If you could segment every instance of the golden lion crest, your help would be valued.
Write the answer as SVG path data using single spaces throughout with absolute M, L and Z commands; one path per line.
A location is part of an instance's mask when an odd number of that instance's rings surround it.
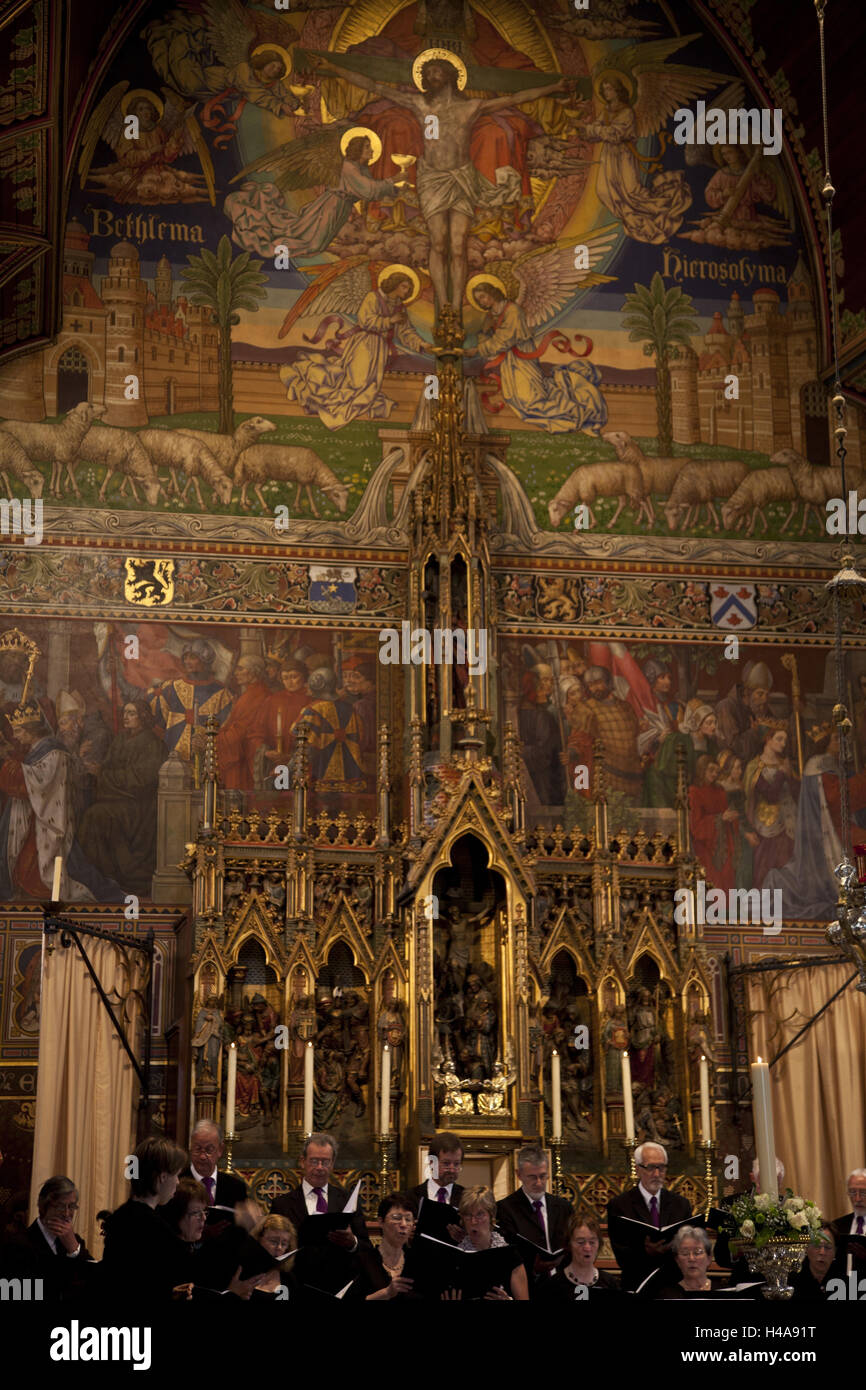
M 157 606 L 166 606 L 172 602 L 174 595 L 174 560 L 142 557 L 127 557 L 125 561 L 126 578 L 125 583 L 125 596 L 128 602 L 140 606 L 152 607 Z

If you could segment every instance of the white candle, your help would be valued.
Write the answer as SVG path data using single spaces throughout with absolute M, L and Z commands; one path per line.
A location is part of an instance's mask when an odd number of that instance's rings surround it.
M 62 856 L 56 856 L 54 860 L 51 902 L 60 902 L 61 881 L 63 869 L 63 860 Z
M 622 1081 L 624 1112 L 625 1139 L 632 1142 L 635 1138 L 635 1131 L 630 1061 L 627 1050 L 622 1052 Z
M 759 1166 L 758 1188 L 760 1193 L 768 1194 L 775 1201 L 778 1197 L 778 1187 L 776 1169 L 774 1129 L 769 1066 L 759 1058 L 751 1066 L 751 1076 L 753 1092 L 752 1104 L 756 1150 Z
M 227 1085 L 225 1127 L 227 1133 L 234 1133 L 237 1074 L 237 1045 L 233 1043 L 229 1046 L 228 1055 Z
M 554 1049 L 551 1060 L 551 1094 L 553 1123 L 552 1124 L 552 1139 L 562 1139 L 562 1112 L 561 1089 L 561 1063 L 558 1051 Z
M 307 1042 L 304 1057 L 305 1061 L 304 1074 L 304 1102 L 303 1125 L 304 1134 L 309 1136 L 313 1131 L 313 1086 L 314 1064 L 314 1051 L 312 1042 Z
M 709 1076 L 707 1059 L 703 1054 L 700 1059 L 700 1093 L 702 1140 L 707 1144 L 711 1139 L 710 1101 L 709 1096 Z
M 383 1047 L 381 1075 L 380 1134 L 385 1135 L 390 1133 L 390 1101 L 391 1079 L 391 1053 L 389 1045 L 385 1043 Z

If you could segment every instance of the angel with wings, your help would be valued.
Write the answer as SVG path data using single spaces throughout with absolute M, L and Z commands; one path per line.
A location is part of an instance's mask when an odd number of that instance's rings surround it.
M 224 209 L 234 224 L 233 238 L 247 250 L 270 257 L 279 243 L 296 255 L 313 255 L 326 249 L 347 221 L 355 203 L 396 197 L 399 184 L 393 180 L 373 180 L 366 168 L 377 159 L 382 144 L 373 130 L 336 123 L 296 141 L 291 141 L 247 166 L 232 182 L 266 168 L 274 180 L 263 184 L 247 177 L 240 190 L 226 197 Z M 298 214 L 291 213 L 284 202 L 283 192 L 324 184 L 323 191 Z
M 316 345 L 333 325 L 340 325 L 340 313 L 357 320 L 350 329 L 340 329 L 329 343 L 312 353 L 304 353 L 279 371 L 290 401 L 297 401 L 308 414 L 317 414 L 327 429 L 335 430 L 361 416 L 370 419 L 386 419 L 396 404 L 381 391 L 385 374 L 397 338 L 411 351 L 429 354 L 430 348 L 411 326 L 405 308 L 420 292 L 419 274 L 408 265 L 390 265 L 381 269 L 371 289 L 371 265 L 365 258 L 350 263 L 348 269 L 340 262 L 326 272 L 338 272 L 324 290 L 319 281 L 301 296 L 283 326 L 280 336 L 285 336 L 295 319 L 301 317 L 313 297 L 319 311 L 327 315 L 312 338 L 306 340 Z
M 99 187 L 119 203 L 159 204 L 216 201 L 213 164 L 201 131 L 189 105 L 167 88 L 163 88 L 163 99 L 151 91 L 140 89 L 128 91 L 129 83 L 124 81 L 115 85 L 98 104 L 86 128 L 79 163 L 80 186 Z M 117 157 L 114 163 L 95 169 L 90 166 L 100 138 L 110 145 Z M 196 154 L 202 169 L 201 174 L 176 167 L 176 161 L 188 154 Z M 137 127 L 129 124 L 127 117 L 136 117 Z M 136 132 L 130 138 L 128 129 Z
M 697 220 L 690 229 L 679 233 L 683 237 L 700 243 L 721 246 L 734 250 L 756 250 L 789 243 L 795 224 L 794 203 L 779 160 L 765 155 L 761 147 L 750 148 L 734 144 L 709 145 L 704 142 L 686 146 L 686 163 L 715 169 L 704 190 L 705 200 L 711 211 Z M 725 111 L 745 107 L 745 86 L 737 80 L 713 98 L 713 105 Z M 759 204 L 773 210 L 774 215 L 759 210 Z
M 580 431 L 598 436 L 608 419 L 607 407 L 600 389 L 601 373 L 594 364 L 581 360 L 554 366 L 543 366 L 541 359 L 550 346 L 573 357 L 579 356 L 563 332 L 549 331 L 537 345 L 534 335 L 573 299 L 576 290 L 611 281 L 591 269 L 616 245 L 616 227 L 586 238 L 589 269 L 575 252 L 574 244 L 534 249 L 511 264 L 503 262 L 500 268 L 511 284 L 486 271 L 472 278 L 468 290 L 471 302 L 487 312 L 477 344 L 477 353 L 487 360 L 483 383 L 497 386 L 504 400 L 519 417 L 552 432 Z M 582 340 L 588 344 L 581 355 L 585 357 L 592 347 L 590 340 Z
M 682 171 L 662 170 L 659 157 L 644 157 L 636 147 L 639 139 L 660 134 L 675 111 L 728 80 L 723 76 L 701 68 L 667 64 L 670 56 L 697 36 L 692 35 L 634 45 L 611 54 L 595 68 L 596 89 L 602 108 L 600 119 L 579 124 L 579 134 L 587 141 L 601 145 L 596 191 L 602 203 L 620 220 L 627 235 L 640 242 L 660 245 L 676 233 L 693 198 Z M 652 182 L 644 183 L 643 168 L 647 166 Z

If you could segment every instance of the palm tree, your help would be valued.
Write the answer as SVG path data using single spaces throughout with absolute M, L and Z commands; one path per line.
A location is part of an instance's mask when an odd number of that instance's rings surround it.
M 240 322 L 239 310 L 256 311 L 266 292 L 267 279 L 260 271 L 261 261 L 252 259 L 246 251 L 233 260 L 231 243 L 227 235 L 222 235 L 215 255 L 206 248 L 198 255 L 188 254 L 189 268 L 184 270 L 181 283 L 182 291 L 193 304 L 210 308 L 218 328 L 218 363 L 219 433 L 231 434 L 234 429 L 233 388 L 231 353 L 231 328 Z
M 677 343 L 689 347 L 689 340 L 697 313 L 691 297 L 675 286 L 666 291 L 660 272 L 655 272 L 649 287 L 635 283 L 635 292 L 626 296 L 622 326 L 630 329 L 629 340 L 644 342 L 644 355 L 655 356 L 657 379 L 657 418 L 658 452 L 661 457 L 670 456 L 673 450 L 670 361 L 678 355 Z

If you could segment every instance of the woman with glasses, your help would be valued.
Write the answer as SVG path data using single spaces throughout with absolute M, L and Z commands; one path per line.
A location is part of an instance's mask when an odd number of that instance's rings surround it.
M 504 1248 L 510 1249 L 512 1255 L 510 1275 L 503 1284 L 487 1289 L 483 1296 L 485 1300 L 528 1301 L 529 1297 L 527 1274 L 519 1251 L 508 1246 L 504 1238 L 495 1228 L 496 1203 L 491 1189 L 482 1185 L 465 1189 L 459 1205 L 460 1218 L 465 1234 L 457 1249 L 468 1252 Z M 462 1294 L 459 1290 L 449 1289 L 442 1294 L 442 1299 L 461 1298 Z
M 403 1272 L 408 1244 L 413 1234 L 417 1212 L 417 1202 L 412 1194 L 395 1191 L 384 1197 L 378 1208 L 378 1218 L 381 1223 L 382 1235 L 381 1243 L 374 1249 L 359 1248 L 355 1255 L 355 1279 L 346 1296 L 350 1300 L 387 1301 L 397 1298 L 405 1299 L 413 1297 L 413 1280 L 404 1276 Z
M 677 1231 L 672 1243 L 672 1251 L 680 1276 L 678 1280 L 661 1289 L 655 1296 L 664 1301 L 712 1297 L 713 1287 L 707 1271 L 712 1257 L 712 1241 L 705 1229 L 684 1225 Z
M 577 1210 L 570 1219 L 566 1231 L 566 1253 L 555 1270 L 539 1279 L 534 1296 L 543 1301 L 554 1302 L 572 1302 L 586 1300 L 599 1294 L 616 1294 L 619 1290 L 619 1280 L 607 1272 L 598 1269 L 595 1263 L 601 1240 L 601 1228 L 595 1216 L 587 1210 Z

